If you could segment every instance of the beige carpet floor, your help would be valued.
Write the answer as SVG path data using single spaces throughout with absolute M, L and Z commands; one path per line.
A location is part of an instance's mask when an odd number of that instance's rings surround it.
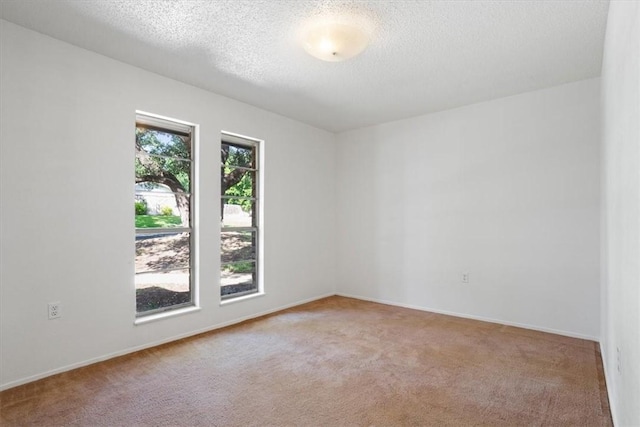
M 0 423 L 4 426 L 22 425 L 143 426 L 420 426 L 424 425 L 451 426 L 609 426 L 611 422 L 598 345 L 594 342 L 339 297 L 331 297 L 227 328 L 64 373 L 0 393 Z

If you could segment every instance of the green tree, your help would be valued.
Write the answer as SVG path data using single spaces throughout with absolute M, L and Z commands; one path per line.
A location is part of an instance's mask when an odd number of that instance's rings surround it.
M 156 183 L 168 186 L 175 196 L 176 204 L 180 212 L 181 221 L 183 225 L 189 224 L 189 200 L 191 169 L 191 141 L 189 137 L 142 127 L 136 127 L 136 161 L 135 165 L 136 177 L 136 183 L 145 184 L 151 189 Z M 253 150 L 229 144 L 221 143 L 222 178 L 221 182 L 222 194 L 250 197 L 256 197 L 251 172 L 244 169 L 229 168 L 228 165 L 237 165 L 254 168 Z M 250 209 L 251 203 L 245 199 L 242 204 L 244 209 Z
M 227 196 L 252 197 L 256 197 L 255 180 L 255 172 L 233 166 L 238 166 L 255 169 L 255 158 L 253 149 L 246 147 L 242 147 L 227 143 L 222 143 L 221 148 L 221 184 L 222 194 Z M 233 204 L 239 204 L 246 211 L 252 210 L 252 202 L 249 200 L 229 198 L 227 202 Z M 225 207 L 221 204 L 221 216 Z
M 189 224 L 189 198 L 191 169 L 191 142 L 189 137 L 145 128 L 136 127 L 136 161 L 135 165 L 136 183 L 146 184 L 150 188 L 157 184 L 167 185 L 174 194 L 183 225 Z

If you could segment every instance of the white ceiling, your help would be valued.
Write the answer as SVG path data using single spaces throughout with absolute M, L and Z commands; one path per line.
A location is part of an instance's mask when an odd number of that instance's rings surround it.
M 1 0 L 0 17 L 9 21 L 136 66 L 332 131 L 337 132 L 524 92 L 600 75 L 608 1 L 581 0 L 497 1 L 388 1 L 182 0 Z M 359 56 L 346 62 L 335 63 L 323 62 L 308 55 L 298 41 L 299 30 L 306 23 L 333 16 L 353 21 L 372 33 L 371 45 Z

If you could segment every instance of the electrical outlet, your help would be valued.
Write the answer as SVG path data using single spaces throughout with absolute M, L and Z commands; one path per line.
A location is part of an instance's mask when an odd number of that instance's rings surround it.
M 467 273 L 463 273 L 462 276 L 462 283 L 466 283 L 465 284 L 469 283 L 469 274 Z
M 53 319 L 60 318 L 61 316 L 61 306 L 59 302 L 55 302 L 53 303 L 49 303 L 48 306 L 48 317 L 49 319 Z

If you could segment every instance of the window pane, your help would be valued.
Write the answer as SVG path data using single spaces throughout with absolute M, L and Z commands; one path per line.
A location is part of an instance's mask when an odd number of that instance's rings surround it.
M 224 263 L 237 262 L 256 259 L 257 233 L 252 231 L 247 231 L 243 232 L 221 232 L 221 262 Z
M 252 214 L 255 212 L 255 202 L 250 200 L 228 199 L 222 199 L 222 215 L 221 222 L 223 227 L 255 227 L 256 225 L 255 215 Z
M 181 193 L 159 192 L 139 190 L 136 185 L 135 204 L 135 227 L 140 229 L 145 228 L 166 228 L 183 227 L 188 228 L 190 225 L 189 218 L 190 212 L 190 196 Z
M 252 293 L 257 291 L 256 269 L 255 262 L 251 261 L 243 261 L 238 263 L 228 264 L 222 267 L 221 276 L 221 295 L 224 299 L 225 296 L 238 296 L 238 294 Z
M 185 159 L 190 159 L 190 138 L 156 130 L 151 130 L 141 127 L 136 127 L 136 147 L 141 150 L 147 153 L 171 157 L 177 157 Z
M 136 234 L 136 246 L 135 269 L 136 273 L 158 270 L 163 270 L 174 269 L 182 267 L 189 267 L 190 263 L 190 233 L 174 233 L 170 234 Z
M 193 295 L 191 287 L 191 220 L 192 160 L 192 139 L 193 127 L 154 117 L 138 114 L 136 118 L 135 139 L 135 221 L 136 233 L 135 278 L 137 313 L 146 315 L 161 310 L 193 304 Z
M 159 273 L 158 272 L 139 274 L 135 275 L 136 297 L 137 312 L 139 313 L 151 310 L 155 310 L 192 302 L 190 287 L 190 271 L 187 269 L 169 272 Z
M 239 166 L 249 168 L 255 168 L 254 154 L 255 150 L 251 147 L 246 147 L 229 143 L 222 142 L 221 147 L 221 161 L 223 165 L 232 166 Z
M 157 157 L 148 155 L 142 152 L 137 152 L 135 160 L 136 183 L 146 182 L 151 183 L 164 183 L 162 184 L 156 184 L 175 192 L 190 192 L 191 161 L 186 160 L 182 160 L 171 158 Z
M 227 299 L 257 292 L 260 287 L 257 276 L 258 256 L 258 204 L 259 176 L 257 172 L 258 158 L 258 143 L 247 139 L 245 144 L 242 138 L 227 136 L 223 135 L 221 145 L 221 198 L 220 219 L 222 228 L 221 233 L 221 299 Z
M 255 179 L 256 173 L 255 171 L 248 171 L 243 169 L 224 167 L 223 166 L 221 176 L 221 185 L 222 195 L 244 197 L 256 197 Z

